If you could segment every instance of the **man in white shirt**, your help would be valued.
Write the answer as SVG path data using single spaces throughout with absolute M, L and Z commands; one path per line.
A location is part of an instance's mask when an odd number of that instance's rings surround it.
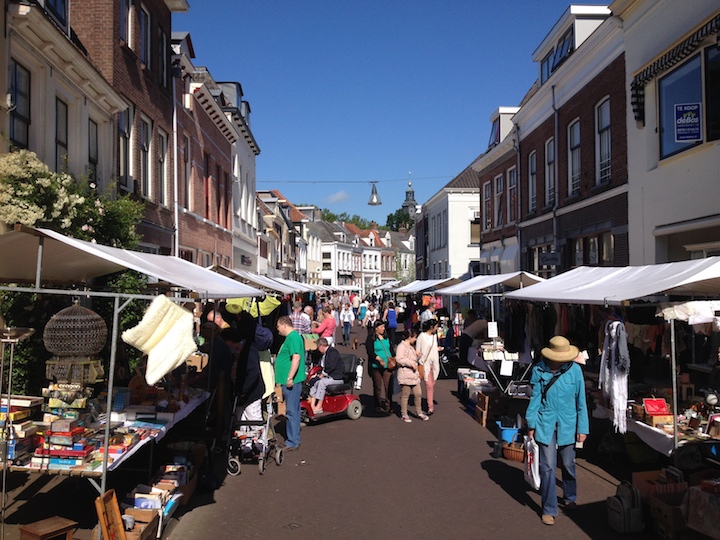
M 419 319 L 421 326 L 425 321 L 433 319 L 437 319 L 435 313 L 436 309 L 434 304 L 430 303 L 427 308 L 427 309 L 420 314 Z

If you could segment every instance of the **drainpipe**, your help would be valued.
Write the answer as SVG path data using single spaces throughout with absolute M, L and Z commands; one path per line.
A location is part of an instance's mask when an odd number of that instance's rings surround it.
M 518 248 L 518 254 L 521 254 L 521 229 L 519 225 L 522 218 L 522 213 L 523 209 L 522 200 L 521 152 L 520 133 L 520 125 L 515 124 L 515 143 L 517 167 L 516 165 L 517 173 L 518 206 L 517 210 L 516 229 L 516 240 Z M 522 269 L 522 263 L 520 263 L 520 269 Z
M 174 210 L 173 215 L 175 232 L 174 230 L 174 236 L 173 255 L 179 258 L 179 226 L 178 175 L 178 118 L 177 107 L 176 84 L 176 78 L 173 73 L 172 80 L 173 108 L 173 184 Z M 187 152 L 187 148 L 184 150 Z
M 552 211 L 553 217 L 553 251 L 557 253 L 558 245 L 558 223 L 557 212 L 559 205 L 558 167 L 558 154 L 559 114 L 556 106 L 555 91 L 555 86 L 551 86 L 552 92 L 552 104 L 554 120 L 554 176 L 553 180 L 554 184 L 554 202 Z

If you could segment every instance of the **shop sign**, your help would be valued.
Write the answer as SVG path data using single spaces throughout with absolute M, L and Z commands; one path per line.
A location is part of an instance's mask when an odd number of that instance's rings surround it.
M 679 142 L 698 141 L 702 140 L 702 128 L 701 103 L 688 103 L 686 104 L 675 104 L 675 142 Z
M 561 263 L 561 254 L 558 252 L 544 252 L 539 254 L 539 264 L 543 266 L 559 266 Z

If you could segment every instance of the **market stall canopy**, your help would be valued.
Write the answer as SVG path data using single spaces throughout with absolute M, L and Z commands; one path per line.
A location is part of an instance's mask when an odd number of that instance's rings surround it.
M 475 277 L 457 284 L 446 287 L 438 290 L 437 293 L 443 295 L 459 295 L 483 291 L 493 286 L 502 284 L 513 288 L 517 288 L 532 285 L 546 280 L 536 275 L 521 271 L 494 275 L 483 275 Z
M 23 227 L 0 236 L 0 282 L 35 282 L 38 271 L 42 282 L 86 283 L 92 279 L 127 269 L 131 269 L 173 286 L 198 293 L 207 298 L 217 298 L 261 296 L 264 292 L 176 257 L 138 252 L 105 246 L 71 238 L 51 230 L 36 228 Z
M 272 279 L 292 288 L 293 292 L 314 292 L 318 290 L 322 290 L 322 286 L 315 286 L 310 284 L 304 283 L 278 277 L 273 277 Z
M 697 297 L 720 297 L 720 256 L 708 258 L 652 265 L 620 267 L 579 267 L 537 284 L 505 294 L 505 298 L 536 301 L 604 305 L 621 305 L 635 299 L 668 294 L 676 296 Z
M 216 265 L 211 268 L 213 271 L 232 279 L 241 280 L 253 286 L 267 290 L 284 294 L 288 294 L 294 292 L 294 288 L 266 276 L 256 274 L 243 270 L 231 269 L 220 265 Z
M 390 290 L 399 285 L 402 282 L 399 280 L 394 280 L 381 285 L 377 287 L 376 286 L 376 290 Z
M 398 293 L 416 293 L 433 289 L 442 284 L 446 282 L 450 281 L 451 278 L 442 278 L 444 279 L 422 280 L 418 280 L 414 281 L 409 284 L 394 290 L 393 292 Z

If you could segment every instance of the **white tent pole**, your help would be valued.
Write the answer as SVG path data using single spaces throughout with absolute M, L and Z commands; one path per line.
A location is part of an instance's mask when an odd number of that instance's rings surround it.
M 672 380 L 672 403 L 673 425 L 673 448 L 676 450 L 678 446 L 678 438 L 677 417 L 678 413 L 677 408 L 678 401 L 677 394 L 677 371 L 676 348 L 676 343 L 675 320 L 671 318 L 671 323 L 670 327 L 671 331 L 671 358 Z
M 38 249 L 38 253 L 36 265 L 36 272 L 35 287 L 40 289 L 41 281 L 41 274 L 43 259 L 44 237 L 40 236 L 39 239 Z

